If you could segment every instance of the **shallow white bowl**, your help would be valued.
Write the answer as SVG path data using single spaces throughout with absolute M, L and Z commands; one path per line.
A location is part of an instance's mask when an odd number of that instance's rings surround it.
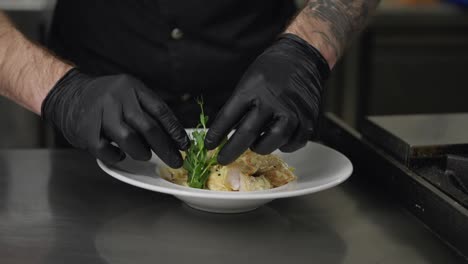
M 136 161 L 129 158 L 115 165 L 107 165 L 98 160 L 98 164 L 106 173 L 119 180 L 138 187 L 162 193 L 173 195 L 192 207 L 200 210 L 219 213 L 236 213 L 249 211 L 278 198 L 294 197 L 313 193 L 333 187 L 344 181 L 351 175 L 353 168 L 351 162 L 342 154 L 326 146 L 317 143 L 309 142 L 305 147 L 293 153 L 283 153 L 278 151 L 274 153 L 283 158 L 290 166 L 294 167 L 298 179 L 286 185 L 269 190 L 249 192 L 234 192 L 216 191 L 196 189 L 177 185 L 160 178 L 157 166 L 166 166 L 155 154 L 149 162 Z

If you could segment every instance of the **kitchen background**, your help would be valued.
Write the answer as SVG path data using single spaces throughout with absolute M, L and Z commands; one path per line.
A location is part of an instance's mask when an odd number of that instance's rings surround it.
M 468 4 L 463 5 L 433 0 L 384 0 L 366 31 L 355 41 L 337 67 L 327 85 L 326 110 L 335 113 L 353 126 L 358 126 L 364 115 L 460 112 L 468 112 Z M 23 148 L 44 147 L 53 145 L 52 135 L 49 128 L 44 127 L 37 116 L 0 97 L 0 148 Z M 41 42 L 46 33 L 55 0 L 0 0 L 0 9 L 5 10 L 21 30 L 32 39 Z

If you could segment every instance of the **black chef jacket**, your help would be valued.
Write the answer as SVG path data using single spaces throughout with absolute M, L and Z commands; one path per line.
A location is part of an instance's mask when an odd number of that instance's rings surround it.
M 213 119 L 216 113 L 229 96 L 245 69 L 283 30 L 295 11 L 294 1 L 289 0 L 109 0 L 58 0 L 55 11 L 48 46 L 61 57 L 74 63 L 84 72 L 95 75 L 104 75 L 122 73 L 128 73 L 141 80 L 164 99 L 186 127 L 191 127 L 198 122 L 199 109 L 195 102 L 195 97 L 203 95 L 208 115 Z

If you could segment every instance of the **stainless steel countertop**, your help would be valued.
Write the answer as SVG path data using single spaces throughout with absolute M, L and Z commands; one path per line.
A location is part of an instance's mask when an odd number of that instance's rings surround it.
M 172 197 L 147 191 L 121 183 L 100 171 L 92 158 L 78 151 L 20 150 L 0 151 L 0 264 L 46 263 L 50 264 L 95 263 L 202 263 L 206 264 L 247 263 L 412 263 L 465 263 L 460 258 L 412 216 L 382 195 L 367 188 L 354 179 L 332 189 L 315 194 L 291 199 L 281 199 L 250 213 L 233 215 L 221 215 L 205 213 L 188 208 Z

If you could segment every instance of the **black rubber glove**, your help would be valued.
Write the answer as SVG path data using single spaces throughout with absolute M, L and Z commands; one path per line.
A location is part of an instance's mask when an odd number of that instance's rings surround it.
M 189 145 L 187 134 L 167 105 L 154 93 L 141 82 L 128 75 L 121 75 L 98 77 L 94 78 L 79 72 L 77 69 L 72 69 L 60 80 L 50 92 L 42 104 L 42 118 L 52 123 L 64 136 L 75 147 L 87 150 L 95 156 L 107 163 L 116 163 L 125 157 L 124 151 L 134 159 L 141 160 L 148 160 L 151 156 L 150 148 L 165 162 L 172 167 L 181 167 L 183 162 L 179 149 L 184 151 Z M 110 142 L 115 142 L 119 147 L 112 146 Z
M 206 146 L 211 150 L 221 143 L 223 139 L 235 126 L 237 130 L 219 153 L 218 160 L 219 164 L 227 164 L 233 161 L 249 148 L 260 154 L 267 154 L 279 148 L 282 152 L 292 152 L 304 146 L 307 142 L 317 131 L 318 118 L 321 112 L 321 98 L 323 81 L 328 77 L 330 70 L 328 64 L 319 52 L 305 41 L 294 34 L 284 34 L 269 48 L 255 60 L 245 73 L 228 102 L 223 107 L 212 124 L 206 137 Z

